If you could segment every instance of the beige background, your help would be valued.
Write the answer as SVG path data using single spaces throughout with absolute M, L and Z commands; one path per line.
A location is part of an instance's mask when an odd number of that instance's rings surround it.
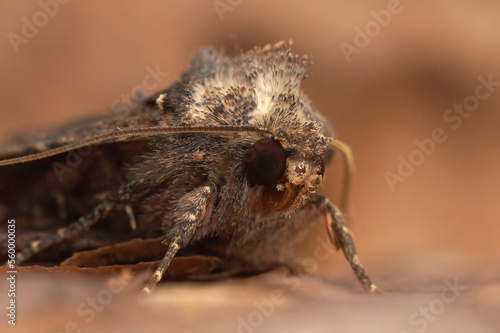
M 442 119 L 446 110 L 474 93 L 480 75 L 500 82 L 499 2 L 493 1 L 401 1 L 400 12 L 348 63 L 339 45 L 343 42 L 353 44 L 356 26 L 362 29 L 374 19 L 370 11 L 386 10 L 388 1 L 225 1 L 232 8 L 219 16 L 212 1 L 171 1 L 150 0 L 110 2 L 74 1 L 60 6 L 58 13 L 16 52 L 6 36 L 12 32 L 21 35 L 24 16 L 31 22 L 41 7 L 36 1 L 3 1 L 0 5 L 3 38 L 0 43 L 0 141 L 5 142 L 12 134 L 60 125 L 89 115 L 104 114 L 114 100 L 141 84 L 148 66 L 170 73 L 157 89 L 166 87 L 188 66 L 190 57 L 196 48 L 206 45 L 217 45 L 232 50 L 293 39 L 295 53 L 312 55 L 315 62 L 303 87 L 319 109 L 332 120 L 339 138 L 351 145 L 358 165 L 351 218 L 360 256 L 381 288 L 401 291 L 374 299 L 359 293 L 353 277 L 341 254 L 334 255 L 315 273 L 334 281 L 334 286 L 310 280 L 259 327 L 254 331 L 273 331 L 287 326 L 290 331 L 327 331 L 332 325 L 346 331 L 368 328 L 372 331 L 417 332 L 419 327 L 410 325 L 408 316 L 440 295 L 431 292 L 444 288 L 444 279 L 465 283 L 469 290 L 426 327 L 426 331 L 442 332 L 470 326 L 471 331 L 494 331 L 500 300 L 499 238 L 500 191 L 499 162 L 500 90 L 494 92 L 455 131 Z M 155 310 L 133 318 L 136 324 L 146 323 L 152 327 L 190 327 L 190 322 L 208 330 L 201 320 L 229 305 L 231 311 L 218 313 L 217 331 L 236 331 L 236 317 L 255 310 L 251 300 L 275 287 L 275 276 L 255 280 L 230 282 L 203 287 L 186 285 L 165 287 L 165 293 L 155 297 Z M 406 158 L 417 148 L 413 140 L 429 138 L 435 128 L 443 128 L 448 138 L 402 183 L 397 183 L 393 192 L 384 178 L 385 171 L 396 172 L 400 154 Z M 120 310 L 137 313 L 121 306 L 85 327 L 89 332 L 121 317 Z M 324 192 L 333 198 L 339 190 L 336 181 L 339 170 L 329 170 Z M 25 306 L 35 311 L 47 298 L 25 299 Z M 51 330 L 63 330 L 62 317 L 52 320 Z M 27 313 L 18 321 L 28 326 L 34 317 Z M 194 308 L 188 296 L 194 293 L 202 295 Z M 173 294 L 184 301 L 177 305 L 170 300 Z M 240 303 L 232 298 L 239 293 L 246 293 Z M 79 303 L 70 292 L 65 301 Z M 311 252 L 316 243 L 313 234 L 309 240 Z M 315 233 L 324 237 L 321 225 Z M 333 302 L 338 305 L 333 309 L 327 307 Z M 175 311 L 187 311 L 184 317 Z

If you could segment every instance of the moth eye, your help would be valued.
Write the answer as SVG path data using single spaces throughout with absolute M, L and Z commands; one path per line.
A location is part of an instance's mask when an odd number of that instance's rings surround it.
M 266 138 L 258 141 L 249 149 L 245 163 L 246 173 L 251 183 L 266 186 L 274 186 L 283 178 L 286 167 L 286 152 L 278 141 Z

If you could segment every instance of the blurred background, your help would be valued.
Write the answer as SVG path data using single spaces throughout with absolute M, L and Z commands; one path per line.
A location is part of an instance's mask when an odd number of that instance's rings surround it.
M 338 137 L 352 147 L 358 166 L 349 218 L 356 237 L 358 253 L 379 287 L 394 292 L 374 298 L 361 293 L 341 252 L 331 256 L 314 271 L 317 280 L 309 280 L 270 316 L 260 313 L 264 323 L 248 323 L 247 315 L 255 310 L 251 293 L 268 295 L 277 280 L 273 277 L 203 286 L 195 285 L 165 286 L 165 293 L 158 293 L 153 304 L 140 304 L 150 310 L 141 323 L 157 327 L 167 324 L 186 328 L 211 327 L 215 331 L 269 331 L 286 328 L 290 331 L 327 331 L 333 326 L 348 332 L 369 328 L 373 331 L 396 332 L 448 331 L 466 326 L 482 332 L 493 331 L 500 323 L 497 317 L 500 303 L 500 241 L 500 179 L 498 175 L 500 126 L 500 43 L 498 38 L 500 3 L 496 1 L 293 1 L 225 0 L 197 1 L 129 0 L 112 3 L 45 0 L 38 1 L 1 1 L 0 10 L 3 33 L 0 50 L 0 143 L 16 134 L 54 127 L 79 119 L 106 113 L 112 104 L 139 90 L 148 71 L 159 68 L 162 73 L 149 93 L 166 87 L 187 68 L 194 50 L 212 44 L 233 52 L 292 38 L 295 54 L 312 56 L 314 63 L 303 88 L 319 110 L 333 122 Z M 455 303 L 435 302 L 446 282 L 457 280 L 468 289 Z M 338 197 L 340 168 L 328 169 L 324 193 L 333 198 Z M 318 237 L 326 238 L 323 224 L 317 223 L 305 248 L 305 255 L 312 255 Z M 86 326 L 83 331 L 99 330 L 119 315 L 117 309 Z M 410 316 L 428 305 L 435 317 L 424 319 Z M 210 318 L 217 312 L 218 326 L 204 326 L 202 318 Z M 63 331 L 62 320 L 53 319 L 50 329 Z M 191 293 L 202 295 L 195 308 L 188 300 Z M 231 303 L 234 315 L 222 315 L 219 310 Z M 30 308 L 35 311 L 44 297 L 32 301 Z M 28 313 L 19 322 L 31 323 Z M 240 303 L 231 296 L 242 292 Z M 237 320 L 238 316 L 246 320 L 247 327 Z

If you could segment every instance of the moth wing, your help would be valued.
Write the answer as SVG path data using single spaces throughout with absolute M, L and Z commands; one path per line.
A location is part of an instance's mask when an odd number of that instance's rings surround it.
M 160 126 L 166 124 L 160 119 L 165 118 L 164 114 L 165 112 L 156 107 L 144 105 L 132 110 L 128 110 L 121 113 L 110 113 L 106 116 L 72 124 L 55 130 L 32 134 L 15 139 L 9 144 L 0 147 L 0 159 L 5 159 L 22 156 L 30 154 L 42 152 L 65 145 L 78 142 L 99 135 L 120 131 L 140 128 Z

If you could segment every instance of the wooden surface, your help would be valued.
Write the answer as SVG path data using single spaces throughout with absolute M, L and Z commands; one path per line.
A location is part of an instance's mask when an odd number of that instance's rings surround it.
M 18 324 L 15 328 L 2 324 L 2 332 L 63 332 L 74 328 L 83 332 L 272 332 L 280 331 L 299 332 L 498 332 L 500 321 L 500 284 L 495 277 L 500 273 L 498 269 L 489 272 L 489 277 L 479 273 L 484 266 L 471 268 L 467 274 L 443 270 L 422 276 L 417 272 L 388 276 L 382 273 L 376 276 L 376 281 L 383 292 L 375 294 L 365 294 L 352 276 L 335 279 L 307 275 L 289 276 L 280 270 L 254 277 L 207 283 L 181 282 L 162 283 L 148 299 L 141 299 L 136 296 L 147 276 L 135 277 L 125 274 L 103 278 L 87 275 L 75 276 L 71 275 L 59 276 L 36 273 L 31 275 L 21 274 L 18 283 L 19 290 L 18 305 Z M 4 291 L 5 282 L 0 284 Z

